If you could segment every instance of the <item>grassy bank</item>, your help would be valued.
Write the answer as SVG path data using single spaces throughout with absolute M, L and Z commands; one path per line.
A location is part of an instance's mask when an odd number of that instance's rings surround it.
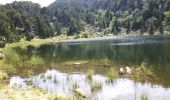
M 71 100 L 71 98 L 69 95 L 62 93 L 53 94 L 55 93 L 49 93 L 38 88 L 34 88 L 30 87 L 31 88 L 24 89 L 10 88 L 5 85 L 0 85 L 1 89 L 0 87 L 0 96 L 1 100 Z

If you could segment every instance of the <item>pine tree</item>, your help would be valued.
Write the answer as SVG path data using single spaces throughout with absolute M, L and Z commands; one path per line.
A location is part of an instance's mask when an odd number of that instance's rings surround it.
M 153 35 L 154 33 L 154 25 L 153 21 L 151 21 L 149 29 L 149 35 Z
M 162 20 L 161 19 L 160 24 L 159 30 L 160 34 L 164 34 L 164 32 Z

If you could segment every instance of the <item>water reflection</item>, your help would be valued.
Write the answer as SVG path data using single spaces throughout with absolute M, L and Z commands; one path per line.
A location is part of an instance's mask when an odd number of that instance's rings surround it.
M 94 75 L 93 77 L 93 81 L 96 81 L 101 83 L 102 85 L 102 89 L 97 91 L 91 91 L 91 87 L 88 80 L 86 79 L 86 75 L 82 74 L 70 74 L 62 73 L 56 70 L 49 70 L 45 73 L 41 74 L 40 75 L 25 79 L 22 79 L 17 77 L 13 77 L 10 82 L 10 86 L 17 84 L 17 86 L 22 86 L 19 84 L 23 84 L 23 80 L 26 82 L 31 79 L 33 84 L 33 86 L 39 87 L 51 92 L 56 92 L 56 93 L 60 92 L 64 92 L 69 94 L 73 96 L 74 94 L 74 89 L 78 88 L 80 88 L 84 90 L 88 93 L 90 93 L 89 98 L 91 100 L 95 100 L 93 99 L 98 98 L 98 100 L 140 100 L 142 95 L 143 95 L 147 96 L 148 100 L 169 100 L 170 98 L 170 88 L 164 88 L 163 86 L 157 85 L 150 85 L 152 84 L 146 82 L 144 84 L 127 79 L 117 79 L 115 80 L 111 83 L 107 81 L 108 79 L 107 77 L 99 75 Z M 76 82 L 77 86 L 78 87 L 74 88 L 73 86 Z M 18 82 L 19 79 L 21 83 Z M 15 81 L 13 80 L 16 79 Z
M 102 68 L 98 65 L 103 65 L 108 67 L 117 66 L 115 67 L 126 66 L 133 66 L 140 65 L 143 61 L 147 63 L 149 67 L 151 67 L 156 75 L 157 75 L 159 79 L 161 79 L 160 83 L 167 87 L 170 86 L 170 82 L 169 78 L 170 74 L 170 51 L 169 53 L 170 47 L 170 36 L 138 36 L 134 37 L 117 37 L 101 39 L 90 39 L 78 41 L 76 40 L 70 41 L 54 42 L 50 44 L 40 46 L 40 47 L 36 48 L 32 46 L 28 46 L 27 49 L 15 48 L 19 55 L 25 55 L 27 59 L 33 57 L 31 56 L 36 56 L 40 57 L 44 59 L 45 63 L 45 64 L 50 67 L 41 68 L 35 71 L 42 72 L 52 66 L 58 66 L 62 67 L 57 69 L 63 70 L 68 72 L 68 67 L 65 67 L 65 62 L 74 61 L 80 62 L 81 61 L 88 61 L 89 65 L 85 64 L 79 69 L 81 73 L 81 71 L 84 67 L 89 66 L 93 68 L 97 66 L 100 73 L 98 74 L 103 74 L 107 73 L 107 68 Z M 70 67 L 73 67 L 75 70 L 74 65 Z M 42 71 L 40 70 L 43 69 Z

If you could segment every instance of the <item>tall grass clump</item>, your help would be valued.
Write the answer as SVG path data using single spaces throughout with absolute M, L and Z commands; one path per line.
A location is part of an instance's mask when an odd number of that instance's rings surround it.
M 138 68 L 133 69 L 132 73 L 132 77 L 134 80 L 141 81 L 151 80 L 149 81 L 153 80 L 157 80 L 156 73 L 155 75 L 154 70 L 150 67 L 152 66 L 148 66 L 147 63 L 143 62 L 137 67 Z
M 3 51 L 5 56 L 4 61 L 5 63 L 10 64 L 11 64 L 15 67 L 16 66 L 20 66 L 21 65 L 21 61 L 19 56 L 16 52 L 16 51 L 10 48 L 5 48 Z
M 94 73 L 94 70 L 92 69 L 88 69 L 87 72 L 87 76 L 86 76 L 88 80 L 92 81 L 92 77 Z
M 72 89 L 73 91 L 79 87 L 78 83 L 77 82 L 73 82 L 72 87 Z
M 143 94 L 141 96 L 141 100 L 148 100 L 147 96 Z
M 94 81 L 94 83 L 93 81 L 91 85 L 90 83 L 91 91 L 94 92 L 92 91 L 97 91 L 102 89 L 102 83 L 97 81 Z
M 108 77 L 109 81 L 113 81 L 113 79 L 114 79 L 118 76 L 116 71 L 114 67 L 111 67 L 108 72 Z

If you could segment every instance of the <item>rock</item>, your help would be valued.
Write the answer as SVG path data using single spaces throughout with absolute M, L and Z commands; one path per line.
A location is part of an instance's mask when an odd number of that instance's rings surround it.
M 0 59 L 3 59 L 4 57 L 4 55 L 1 51 L 0 53 Z
M 80 65 L 82 63 L 78 62 L 75 62 L 74 65 Z
M 126 67 L 126 74 L 131 74 L 131 69 L 128 67 Z
M 7 73 L 4 72 L 0 70 L 0 79 L 1 81 L 7 79 L 8 79 L 8 77 Z
M 123 75 L 124 73 L 124 69 L 121 67 L 119 70 L 119 74 Z
M 80 88 L 78 88 L 74 91 L 84 98 L 88 98 L 89 96 L 89 92 L 84 89 Z

